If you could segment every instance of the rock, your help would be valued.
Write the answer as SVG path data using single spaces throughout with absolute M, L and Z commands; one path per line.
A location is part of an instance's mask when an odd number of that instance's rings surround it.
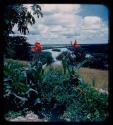
M 39 119 L 37 115 L 32 112 L 29 112 L 25 117 L 23 116 L 19 116 L 13 119 L 10 119 L 6 118 L 7 121 L 15 121 L 18 122 L 16 121 L 20 122 L 24 121 L 25 122 L 46 122 L 48 120 L 43 119 Z
M 28 114 L 27 114 L 25 118 L 27 121 L 38 121 L 36 120 L 41 121 L 43 120 L 39 120 L 37 115 L 36 115 L 32 113 Z
M 99 89 L 99 92 L 103 93 L 108 94 L 108 91 L 101 89 Z
M 108 91 L 106 90 L 95 88 L 95 89 L 101 93 L 109 94 L 108 93 Z
M 24 117 L 20 116 L 16 117 L 18 118 L 11 119 L 8 121 L 26 121 L 26 119 Z

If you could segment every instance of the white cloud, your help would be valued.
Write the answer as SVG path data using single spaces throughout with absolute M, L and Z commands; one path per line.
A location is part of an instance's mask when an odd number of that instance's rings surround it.
M 108 36 L 108 27 L 103 21 L 100 17 L 94 16 L 87 16 L 83 18 L 80 32 L 80 36 L 78 36 L 79 40 L 84 41 L 82 42 L 86 41 L 90 41 L 90 43 L 92 42 L 96 42 L 100 43 L 103 42 L 107 42 Z
M 79 4 L 73 5 L 75 4 L 43 4 L 45 5 L 40 4 L 42 8 L 42 12 L 46 14 L 60 13 L 78 13 L 80 10 L 80 5 Z
M 86 44 L 89 40 L 90 44 L 92 42 L 98 42 L 98 43 L 102 41 L 102 42 L 105 41 L 106 42 L 108 38 L 108 26 L 104 22 L 99 16 L 88 16 L 82 17 L 79 13 L 81 10 L 82 9 L 80 5 L 79 4 L 75 5 L 69 4 L 57 4 L 59 5 L 54 4 L 48 5 L 50 4 L 40 4 L 40 5 L 42 8 L 42 13 L 44 14 L 43 18 L 36 18 L 36 24 L 29 27 L 30 34 L 35 34 L 35 37 L 32 36 L 33 39 L 36 38 L 34 39 L 38 38 L 46 43 L 50 42 L 55 43 L 70 43 L 70 41 L 76 39 L 82 43 L 86 42 Z M 27 5 L 30 12 L 30 6 L 32 5 Z M 37 37 L 36 36 L 37 34 Z
M 97 30 L 101 28 L 102 27 L 102 23 L 103 23 L 100 17 L 94 16 L 86 16 L 85 18 L 84 16 L 83 23 L 83 28 L 86 30 Z

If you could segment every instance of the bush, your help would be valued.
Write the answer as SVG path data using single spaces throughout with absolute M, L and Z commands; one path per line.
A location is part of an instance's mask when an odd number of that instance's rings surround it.
M 107 54 L 99 53 L 95 53 L 97 54 L 92 54 L 93 57 L 92 58 L 90 62 L 84 64 L 83 67 L 88 67 L 92 68 L 103 69 L 104 70 L 109 68 L 105 67 L 106 64 L 108 64 L 108 58 Z
M 4 95 L 5 94 L 7 93 L 11 90 L 21 95 L 22 93 L 23 95 L 26 90 L 27 92 L 27 87 L 25 79 L 25 70 L 24 72 L 25 68 L 25 65 L 21 63 L 17 62 L 19 61 L 14 61 L 10 59 L 11 60 L 7 60 L 4 64 L 4 81 L 5 79 L 4 86 L 4 93 L 5 91 Z
M 70 49 L 76 56 L 76 61 L 79 62 L 83 61 L 85 58 L 86 51 L 81 47 L 77 48 L 70 48 Z
M 36 83 L 32 83 L 35 84 L 28 87 L 26 86 L 22 79 L 22 70 L 24 66 L 16 62 L 9 61 L 5 66 L 4 72 L 6 76 L 12 76 L 12 83 L 8 83 L 9 89 L 8 87 L 4 87 L 4 92 L 5 91 L 10 89 L 14 92 L 21 96 L 22 100 L 27 100 L 26 103 L 28 105 L 22 105 L 24 106 L 20 109 L 22 110 L 27 107 L 28 109 L 33 111 L 41 117 L 45 117 L 46 118 L 50 121 L 58 121 L 62 119 L 65 120 L 69 119 L 72 121 L 102 121 L 107 119 L 108 113 L 108 95 L 100 93 L 96 90 L 87 84 L 82 81 L 79 80 L 79 76 L 75 74 L 72 73 L 72 71 L 65 74 L 64 73 L 61 69 L 53 68 L 50 67 L 46 72 L 43 72 L 41 76 L 41 80 L 40 80 L 34 77 L 34 79 L 36 79 Z M 30 64 L 31 68 L 31 73 L 35 74 L 37 76 L 39 69 L 36 67 L 40 66 L 34 62 L 32 63 L 34 64 Z M 79 70 L 79 68 L 85 61 L 82 62 L 82 63 L 77 66 Z M 8 103 L 13 101 L 15 101 L 10 99 Z M 78 80 L 76 80 L 72 78 L 76 78 Z M 29 92 L 26 90 L 30 89 Z M 75 84 L 77 84 L 78 83 L 77 87 Z M 30 71 L 30 67 L 28 67 L 29 69 Z M 74 82 L 74 84 L 71 83 Z M 74 81 L 71 80 L 73 79 Z M 6 82 L 4 85 L 5 86 Z
M 85 58 L 85 51 L 81 48 L 78 48 L 74 49 L 70 49 L 72 53 L 73 52 L 76 57 L 75 61 L 73 62 L 80 62 L 78 63 L 82 62 Z M 56 59 L 61 60 L 63 59 L 63 54 L 65 57 L 68 53 L 68 55 L 70 58 L 70 62 L 72 62 L 71 55 L 68 51 L 66 51 L 62 52 L 59 56 L 58 55 Z
M 64 113 L 63 117 L 66 119 L 70 119 L 72 121 L 81 121 L 79 122 L 84 121 L 103 121 L 107 120 L 108 116 L 108 96 L 105 94 L 100 93 L 86 84 L 82 84 L 78 87 L 81 89 L 81 93 L 80 95 L 78 91 L 79 96 L 76 98 L 74 98 L 73 103 L 71 103 Z
M 63 52 L 56 57 L 57 60 L 62 60 L 64 55 L 65 56 L 66 56 L 68 52 L 66 51 Z
M 9 36 L 7 39 L 7 45 L 5 49 L 5 57 L 8 58 L 16 59 L 21 60 L 25 60 L 29 61 L 31 59 L 31 55 L 30 44 L 26 42 L 26 37 L 22 36 Z
M 42 52 L 32 53 L 34 54 L 34 58 L 33 56 L 34 60 L 40 60 L 41 61 L 43 65 L 47 63 L 48 65 L 52 63 L 53 61 L 52 55 L 51 52 L 44 51 L 40 51 Z

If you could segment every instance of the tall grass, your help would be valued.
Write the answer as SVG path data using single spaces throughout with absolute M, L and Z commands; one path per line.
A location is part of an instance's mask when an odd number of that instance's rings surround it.
M 95 87 L 101 89 L 99 88 L 106 90 L 108 90 L 108 71 L 106 70 L 90 69 L 91 68 L 80 68 L 80 74 L 84 81 L 88 82 L 87 83 L 92 85 L 95 84 Z

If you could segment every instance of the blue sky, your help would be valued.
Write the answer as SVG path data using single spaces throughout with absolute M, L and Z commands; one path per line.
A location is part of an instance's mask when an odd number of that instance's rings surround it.
M 107 7 L 103 5 L 94 4 L 92 5 L 88 4 L 90 5 L 86 4 L 82 4 L 84 5 L 81 5 L 82 9 L 81 13 L 80 11 L 81 16 L 98 16 L 103 19 L 107 24 L 108 21 L 108 16 L 109 12 Z
M 89 44 L 98 43 L 108 43 L 108 34 L 109 36 L 108 29 L 108 19 L 109 13 L 107 7 L 103 5 L 83 4 L 40 4 L 41 8 L 42 8 L 43 18 L 39 18 L 35 17 L 36 18 L 36 22 L 35 24 L 31 26 L 29 24 L 29 34 L 25 35 L 28 37 L 28 42 L 31 42 L 29 43 L 34 44 L 36 40 L 38 40 L 43 44 L 56 43 L 60 44 L 66 43 L 68 44 L 76 39 L 80 44 L 86 44 L 91 43 Z M 28 4 L 26 5 L 25 5 L 28 9 L 28 10 L 32 12 L 31 8 L 29 7 L 32 5 Z M 17 32 L 17 27 L 15 26 L 13 30 L 15 33 L 19 34 L 18 30 Z

